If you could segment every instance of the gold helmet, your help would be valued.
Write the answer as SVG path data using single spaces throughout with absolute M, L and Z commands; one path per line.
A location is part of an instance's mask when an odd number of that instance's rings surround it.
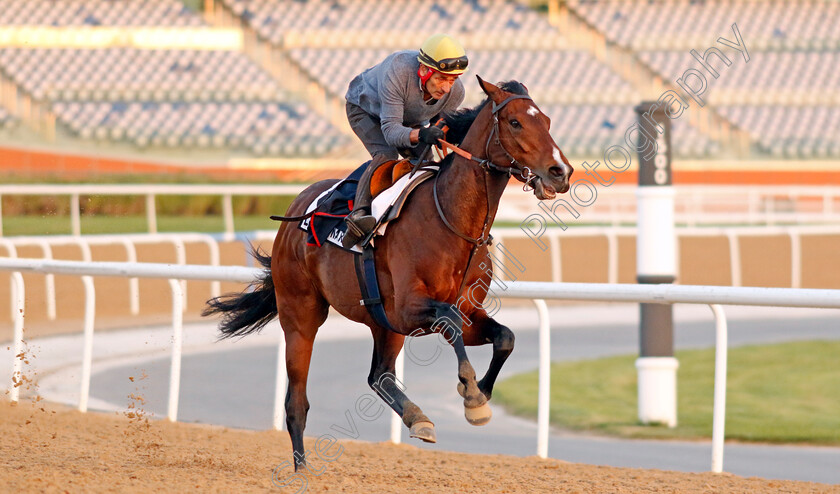
M 421 46 L 418 57 L 418 61 L 422 64 L 444 74 L 451 75 L 459 75 L 466 72 L 468 64 L 468 58 L 464 49 L 460 43 L 448 35 L 442 34 L 436 34 L 426 39 Z

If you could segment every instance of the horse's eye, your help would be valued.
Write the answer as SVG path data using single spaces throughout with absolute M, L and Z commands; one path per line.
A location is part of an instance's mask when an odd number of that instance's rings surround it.
M 510 125 L 514 128 L 518 129 L 521 128 L 521 125 L 519 121 L 514 119 L 512 120 L 510 120 Z

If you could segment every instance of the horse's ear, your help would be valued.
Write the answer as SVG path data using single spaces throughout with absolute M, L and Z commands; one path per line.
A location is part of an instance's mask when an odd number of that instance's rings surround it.
M 483 80 L 480 76 L 476 75 L 479 84 L 482 89 L 488 96 L 492 97 L 500 91 L 500 90 L 497 86 L 493 84 Z

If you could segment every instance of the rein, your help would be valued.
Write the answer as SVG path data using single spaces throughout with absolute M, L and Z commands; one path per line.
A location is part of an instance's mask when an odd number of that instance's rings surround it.
M 270 219 L 276 221 L 299 221 L 304 220 L 309 218 L 319 211 L 317 207 L 315 209 L 303 215 L 295 216 L 284 216 L 274 215 L 270 216 Z

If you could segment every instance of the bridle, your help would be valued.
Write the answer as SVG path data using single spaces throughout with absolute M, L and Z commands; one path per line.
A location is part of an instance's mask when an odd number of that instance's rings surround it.
M 443 140 L 439 140 L 442 147 L 448 149 L 471 162 L 475 162 L 484 172 L 484 180 L 487 209 L 481 233 L 476 239 L 458 231 L 447 219 L 440 204 L 437 188 L 440 171 L 435 177 L 433 185 L 433 195 L 435 204 L 439 217 L 448 229 L 457 236 L 473 245 L 468 258 L 463 278 L 456 297 L 460 297 L 466 283 L 469 272 L 474 255 L 481 246 L 490 245 L 492 240 L 489 230 L 491 219 L 489 188 L 487 181 L 490 173 L 504 174 L 509 179 L 512 174 L 512 167 L 517 168 L 524 183 L 523 190 L 534 189 L 533 182 L 538 178 L 528 167 L 521 164 L 509 153 L 500 140 L 498 113 L 510 102 L 517 99 L 525 99 L 534 102 L 529 96 L 514 94 L 497 104 L 491 101 L 492 108 L 493 127 L 485 144 L 485 158 L 478 158 L 457 146 Z M 490 161 L 490 150 L 491 142 L 499 147 L 510 162 L 510 166 L 500 166 Z
M 515 94 L 508 97 L 499 104 L 491 101 L 492 105 L 491 109 L 493 121 L 493 126 L 485 144 L 485 158 L 478 158 L 457 146 L 443 140 L 439 141 L 442 147 L 448 149 L 466 159 L 477 164 L 485 173 L 485 192 L 487 196 L 487 211 L 480 236 L 476 238 L 471 237 L 458 231 L 446 218 L 439 201 L 437 189 L 438 180 L 440 173 L 436 175 L 433 187 L 433 194 L 435 203 L 439 216 L 448 229 L 457 236 L 474 245 L 474 249 L 483 245 L 490 245 L 492 238 L 488 232 L 490 221 L 490 207 L 489 188 L 487 184 L 487 178 L 490 173 L 499 173 L 504 174 L 508 177 L 512 176 L 514 167 L 519 171 L 520 177 L 524 184 L 523 190 L 528 191 L 534 188 L 533 182 L 538 178 L 529 167 L 524 166 L 509 153 L 500 140 L 498 113 L 510 102 L 517 99 L 525 99 L 533 102 L 530 96 Z M 490 149 L 491 143 L 499 147 L 510 162 L 510 166 L 501 166 L 494 163 L 490 160 Z

